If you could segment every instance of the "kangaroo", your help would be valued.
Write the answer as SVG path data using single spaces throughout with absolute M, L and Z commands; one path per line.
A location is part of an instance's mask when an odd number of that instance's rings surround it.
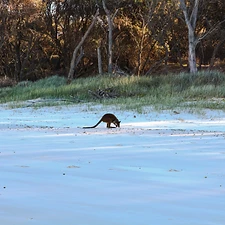
M 96 125 L 89 127 L 82 127 L 86 129 L 87 128 L 94 128 L 98 126 L 101 122 L 103 122 L 107 123 L 107 128 L 116 128 L 114 127 L 109 126 L 111 125 L 112 122 L 116 127 L 121 127 L 120 126 L 120 122 L 114 114 L 106 113 L 108 114 L 103 115 L 102 117 Z

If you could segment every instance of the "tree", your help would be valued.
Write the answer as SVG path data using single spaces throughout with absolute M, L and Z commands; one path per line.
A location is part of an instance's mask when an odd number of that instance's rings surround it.
M 79 50 L 82 46 L 86 39 L 89 34 L 94 26 L 97 20 L 97 18 L 99 14 L 99 10 L 97 10 L 92 21 L 92 22 L 87 30 L 79 43 L 76 47 L 73 53 L 72 60 L 71 59 L 70 69 L 68 75 L 68 80 L 72 80 L 74 76 L 76 67 L 77 63 L 78 65 L 79 60 L 77 60 L 77 54 Z
M 1 10 L 0 17 L 1 27 L 4 34 L 0 37 L 5 41 L 0 45 L 1 52 L 0 50 L 0 68 L 2 65 L 3 68 L 1 72 L 5 75 L 13 78 L 18 81 L 26 79 L 27 74 L 31 73 L 35 73 L 36 61 L 39 54 L 36 51 L 40 42 L 40 30 L 36 30 L 41 20 L 39 14 L 39 5 L 30 0 L 16 0 L 14 1 L 6 1 L 0 4 Z
M 199 41 L 195 34 L 196 23 L 197 19 L 199 3 L 199 0 L 195 0 L 190 15 L 188 15 L 188 10 L 184 0 L 179 0 L 180 2 L 180 6 L 183 12 L 185 20 L 188 30 L 188 50 L 189 48 L 188 54 L 189 68 L 191 73 L 195 73 L 197 72 L 196 55 L 196 47 Z
M 200 69 L 201 64 L 210 64 L 210 69 L 220 60 L 225 60 L 225 40 L 224 36 L 225 30 L 224 14 L 225 0 L 170 0 L 166 1 L 152 0 L 76 0 L 69 1 L 55 0 L 36 1 L 32 0 L 1 0 L 0 5 L 0 49 L 0 76 L 7 76 L 18 81 L 27 79 L 34 80 L 54 74 L 64 75 L 70 77 L 88 76 L 98 73 L 98 58 L 95 50 L 98 49 L 99 63 L 102 67 L 102 71 L 115 72 L 122 74 L 146 75 L 171 71 L 170 69 L 183 70 L 183 64 L 187 57 L 188 52 L 190 72 L 195 73 L 197 69 L 197 61 Z M 99 14 L 96 25 L 91 26 L 97 8 L 99 8 Z
M 112 65 L 113 53 L 112 48 L 113 42 L 112 38 L 113 26 L 113 20 L 114 16 L 112 16 L 110 11 L 109 10 L 106 6 L 105 0 L 102 0 L 102 4 L 105 12 L 106 14 L 108 26 L 108 73 L 112 73 Z
M 225 21 L 223 16 L 217 16 L 217 12 L 224 11 L 224 7 L 222 1 L 213 1 L 207 0 L 203 1 L 199 0 L 191 1 L 180 0 L 180 8 L 182 9 L 188 30 L 188 56 L 190 72 L 195 73 L 197 72 L 196 53 L 196 48 L 197 44 L 203 41 L 203 40 L 219 32 L 221 34 L 221 26 Z M 217 52 L 219 47 L 225 42 L 223 36 L 219 35 L 220 36 L 219 41 L 214 49 L 211 60 L 211 68 L 213 64 L 216 52 Z M 201 19 L 199 23 L 197 27 L 197 19 Z M 215 40 L 215 35 L 213 37 Z M 201 12 L 198 11 L 201 10 Z M 208 18 L 211 17 L 211 19 Z M 200 5 L 201 2 L 201 7 Z

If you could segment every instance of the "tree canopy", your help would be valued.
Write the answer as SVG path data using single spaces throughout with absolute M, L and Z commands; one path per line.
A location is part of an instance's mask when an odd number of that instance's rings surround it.
M 34 80 L 54 74 L 58 74 L 67 76 L 74 50 L 81 41 L 92 22 L 97 10 L 100 10 L 96 21 L 92 29 L 78 50 L 76 64 L 75 77 L 90 76 L 98 73 L 98 58 L 97 49 L 100 50 L 102 68 L 103 72 L 110 72 L 123 74 L 146 75 L 184 70 L 188 70 L 188 29 L 182 9 L 181 1 L 186 5 L 187 18 L 191 18 L 195 1 L 188 0 L 184 1 L 174 0 L 163 1 L 155 0 L 126 0 L 121 1 L 103 0 L 18 0 L 0 0 L 0 77 L 6 76 L 18 81 L 25 80 Z M 199 70 L 206 66 L 210 69 L 222 67 L 225 57 L 225 0 L 198 0 L 199 5 L 195 23 L 194 35 L 197 39 L 196 48 L 196 59 Z

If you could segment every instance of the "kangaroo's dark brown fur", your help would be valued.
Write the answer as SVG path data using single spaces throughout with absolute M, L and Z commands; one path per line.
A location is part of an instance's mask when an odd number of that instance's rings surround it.
M 112 123 L 117 127 L 120 127 L 120 122 L 114 114 L 106 113 L 108 114 L 103 115 L 102 117 L 96 125 L 89 127 L 82 127 L 86 129 L 89 128 L 94 128 L 98 126 L 101 122 L 103 122 L 107 123 L 107 128 L 115 128 L 115 127 L 111 127 L 111 123 Z

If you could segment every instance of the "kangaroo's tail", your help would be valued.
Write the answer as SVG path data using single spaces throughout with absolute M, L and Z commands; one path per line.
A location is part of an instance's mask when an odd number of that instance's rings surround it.
M 85 129 L 94 128 L 98 126 L 102 121 L 101 119 L 96 125 L 89 127 L 82 127 Z

